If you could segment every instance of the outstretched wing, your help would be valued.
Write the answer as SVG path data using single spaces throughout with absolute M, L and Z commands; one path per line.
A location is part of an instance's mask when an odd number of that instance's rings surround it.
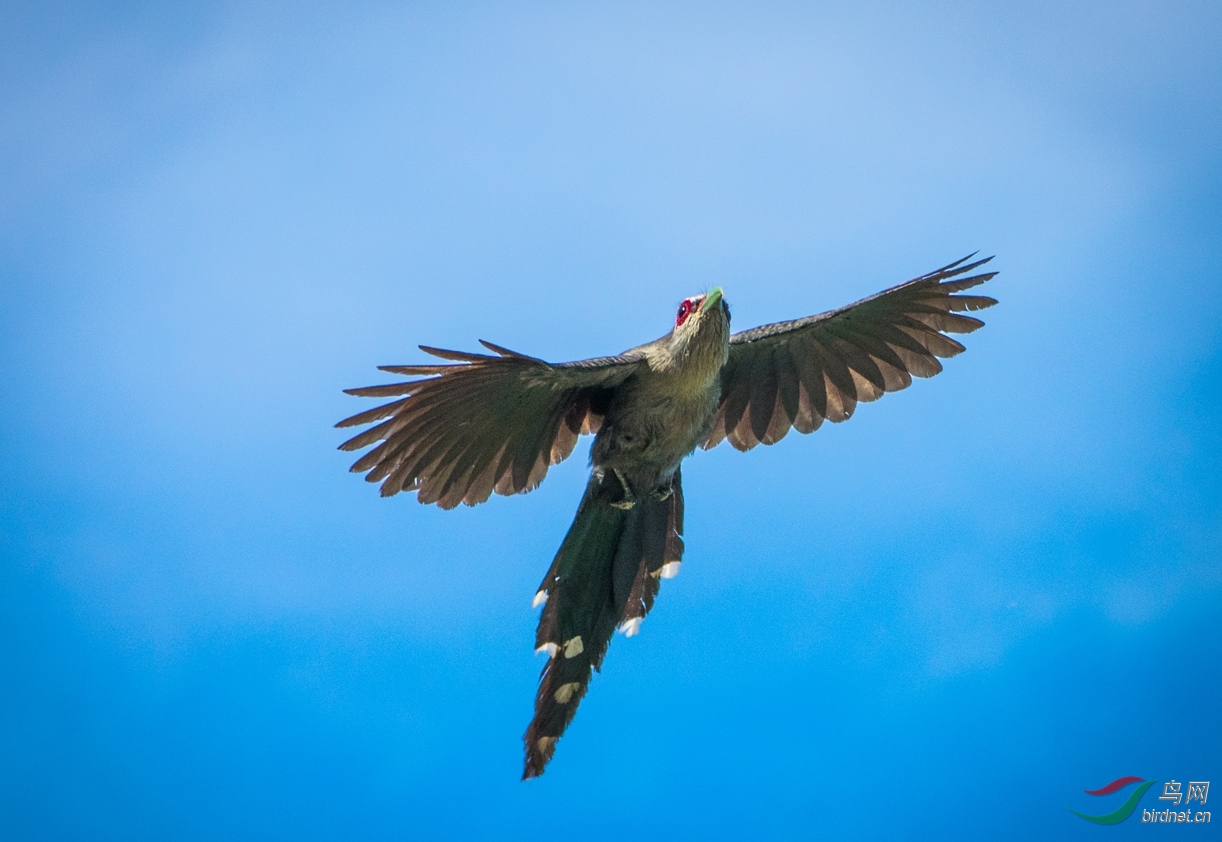
M 352 472 L 367 472 L 368 482 L 381 482 L 382 497 L 415 489 L 419 501 L 451 508 L 462 502 L 473 505 L 487 500 L 493 490 L 506 496 L 531 490 L 541 482 L 549 466 L 565 459 L 572 451 L 580 434 L 598 431 L 614 390 L 644 364 L 639 357 L 629 355 L 552 364 L 481 341 L 495 356 L 420 347 L 429 354 L 457 363 L 449 365 L 380 366 L 383 371 L 418 378 L 394 384 L 344 390 L 349 394 L 365 397 L 396 397 L 394 401 L 338 422 L 337 428 L 382 422 L 339 445 L 346 452 L 377 444 L 352 465 Z
M 970 262 L 971 256 L 841 309 L 796 320 L 766 325 L 732 335 L 728 363 L 723 369 L 721 400 L 714 426 L 703 446 L 708 449 L 727 438 L 738 450 L 747 451 L 759 443 L 772 444 L 784 437 L 791 425 L 802 433 L 811 433 L 826 420 L 836 423 L 850 418 L 858 402 L 867 402 L 910 385 L 912 375 L 929 378 L 943 369 L 937 358 L 951 357 L 966 349 L 946 333 L 970 333 L 983 325 L 983 321 L 959 313 L 987 308 L 998 302 L 986 296 L 956 294 L 992 279 L 997 272 L 970 274 L 992 258 Z

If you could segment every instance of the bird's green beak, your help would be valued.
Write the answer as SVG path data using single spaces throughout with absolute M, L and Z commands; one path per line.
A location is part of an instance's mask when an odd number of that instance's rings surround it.
M 703 313 L 711 308 L 719 306 L 723 296 L 722 287 L 718 286 L 708 292 L 700 308 L 700 312 Z

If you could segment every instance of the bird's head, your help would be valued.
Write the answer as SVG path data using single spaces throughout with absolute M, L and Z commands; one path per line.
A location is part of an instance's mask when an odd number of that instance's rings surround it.
M 728 328 L 730 318 L 728 305 L 724 298 L 722 289 L 718 285 L 707 293 L 687 298 L 681 304 L 676 315 L 674 331 L 676 335 L 685 334 L 690 336 L 718 325 Z
M 730 315 L 721 287 L 715 287 L 707 293 L 686 298 L 679 306 L 670 338 L 671 353 L 679 357 L 685 358 L 694 353 L 718 358 L 717 367 L 724 363 L 724 356 L 728 347 Z

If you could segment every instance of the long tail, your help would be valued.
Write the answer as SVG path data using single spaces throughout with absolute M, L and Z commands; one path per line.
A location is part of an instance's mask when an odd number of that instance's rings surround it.
M 594 670 L 599 668 L 616 627 L 632 637 L 654 602 L 661 580 L 677 574 L 682 555 L 683 505 L 680 476 L 677 470 L 665 500 L 654 493 L 642 496 L 627 510 L 610 505 L 622 494 L 614 475 L 608 475 L 606 485 L 598 475 L 591 477 L 576 516 L 536 596 L 536 603 L 547 601 L 537 629 L 536 649 L 550 655 L 541 675 L 533 719 L 525 734 L 525 779 L 541 775 L 552 756 L 556 743 L 574 716 Z

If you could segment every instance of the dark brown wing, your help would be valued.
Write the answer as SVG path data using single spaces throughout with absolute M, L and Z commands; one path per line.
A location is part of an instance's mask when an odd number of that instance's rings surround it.
M 382 422 L 345 442 L 339 449 L 350 451 L 377 444 L 352 465 L 352 472 L 367 472 L 368 482 L 380 482 L 383 497 L 415 489 L 419 501 L 451 508 L 462 502 L 472 505 L 485 501 L 493 491 L 506 495 L 529 491 L 540 483 L 551 464 L 559 463 L 571 453 L 580 434 L 598 431 L 614 388 L 633 374 L 641 360 L 621 355 L 553 365 L 482 341 L 496 356 L 420 347 L 428 353 L 457 363 L 450 365 L 380 366 L 382 371 L 419 378 L 389 385 L 344 390 L 349 394 L 365 397 L 397 397 L 394 401 L 338 422 L 337 428 Z
M 801 433 L 811 433 L 825 420 L 842 422 L 851 416 L 858 402 L 866 402 L 910 385 L 912 375 L 929 378 L 943 369 L 937 358 L 955 356 L 965 348 L 946 333 L 968 333 L 984 325 L 982 321 L 959 313 L 987 308 L 998 302 L 986 296 L 956 294 L 992 279 L 997 272 L 970 274 L 992 258 L 971 262 L 972 254 L 943 268 L 837 310 L 805 318 L 758 327 L 731 336 L 729 359 L 722 373 L 722 397 L 714 426 L 703 446 L 709 449 L 727 437 L 735 448 L 745 451 L 760 443 L 772 444 L 784 437 L 792 425 Z

